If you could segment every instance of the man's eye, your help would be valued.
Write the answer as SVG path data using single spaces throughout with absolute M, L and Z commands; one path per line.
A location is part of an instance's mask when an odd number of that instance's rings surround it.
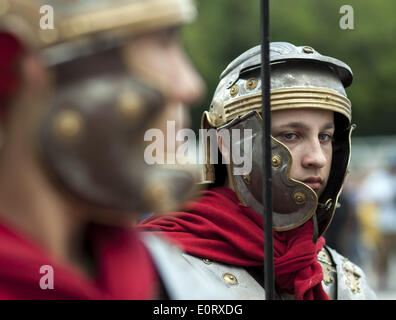
M 323 142 L 333 141 L 332 140 L 333 136 L 329 134 L 319 134 L 319 140 Z
M 293 133 L 286 133 L 282 134 L 282 137 L 287 140 L 294 140 L 298 137 L 297 134 Z
M 178 40 L 178 39 L 180 35 L 180 28 L 176 27 L 172 27 L 158 32 L 158 38 L 162 45 L 167 46 L 168 46 Z

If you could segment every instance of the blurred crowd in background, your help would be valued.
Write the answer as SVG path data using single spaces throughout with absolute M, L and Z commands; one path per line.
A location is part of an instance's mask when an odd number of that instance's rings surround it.
M 362 267 L 368 273 L 371 284 L 377 291 L 395 295 L 396 291 L 396 170 L 396 137 L 389 136 L 379 137 L 357 137 L 352 140 L 351 170 L 346 180 L 343 192 L 339 201 L 341 205 L 337 210 L 332 223 L 325 235 L 327 244 L 334 248 Z

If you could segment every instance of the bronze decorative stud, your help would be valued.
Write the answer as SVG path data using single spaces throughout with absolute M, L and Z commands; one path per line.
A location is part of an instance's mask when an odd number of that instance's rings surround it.
M 313 48 L 309 47 L 310 46 L 305 46 L 304 48 L 303 46 L 303 51 L 306 53 L 313 54 L 311 53 L 315 53 L 314 52 Z
M 121 116 L 129 121 L 131 121 L 135 122 L 139 121 L 142 113 L 142 107 L 143 105 L 141 97 L 136 94 L 132 92 L 126 92 L 119 97 L 118 106 L 118 110 Z
M 277 155 L 273 155 L 272 158 L 271 163 L 272 161 L 272 167 L 277 168 L 281 167 L 282 161 L 280 156 L 276 154 Z
M 231 97 L 235 97 L 238 94 L 239 90 L 239 86 L 236 84 L 232 86 L 230 90 L 230 93 Z
M 251 78 L 246 81 L 246 89 L 251 90 L 255 89 L 257 87 L 258 81 L 258 80 L 254 78 Z
M 298 191 L 296 192 L 295 192 L 293 196 L 294 200 L 296 203 L 296 204 L 300 205 L 305 203 L 306 201 L 306 195 L 302 192 Z
M 237 280 L 236 276 L 232 275 L 234 274 L 229 273 L 225 273 L 224 275 L 223 273 L 223 278 L 224 282 L 228 284 L 229 285 L 236 285 L 238 284 L 238 280 Z
M 81 115 L 77 111 L 71 110 L 63 110 L 55 116 L 53 127 L 55 134 L 59 137 L 68 139 L 73 138 L 80 134 L 83 127 L 83 120 Z

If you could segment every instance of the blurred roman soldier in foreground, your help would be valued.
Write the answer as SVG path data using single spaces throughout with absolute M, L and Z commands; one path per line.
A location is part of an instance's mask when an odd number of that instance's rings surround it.
M 148 128 L 166 128 L 166 120 L 175 121 L 181 127 L 180 114 L 203 93 L 203 84 L 179 44 L 177 36 L 179 27 L 195 18 L 196 12 L 191 0 L 0 0 L 0 104 L 2 127 L 2 146 L 0 160 L 0 299 L 135 299 L 176 298 L 200 299 L 213 297 L 217 291 L 178 261 L 178 250 L 157 237 L 138 237 L 132 227 L 144 212 L 175 210 L 178 204 L 194 195 L 194 173 L 180 167 L 162 167 L 148 166 L 143 159 L 144 133 Z

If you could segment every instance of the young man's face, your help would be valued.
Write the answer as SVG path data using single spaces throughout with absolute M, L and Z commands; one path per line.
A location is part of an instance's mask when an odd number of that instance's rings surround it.
M 326 186 L 329 176 L 332 160 L 332 140 L 334 133 L 334 112 L 332 111 L 317 109 L 292 109 L 288 110 L 281 110 L 272 112 L 271 118 L 272 126 L 272 136 L 286 145 L 291 152 L 293 159 L 291 170 L 291 178 L 305 183 L 313 189 L 319 197 Z

